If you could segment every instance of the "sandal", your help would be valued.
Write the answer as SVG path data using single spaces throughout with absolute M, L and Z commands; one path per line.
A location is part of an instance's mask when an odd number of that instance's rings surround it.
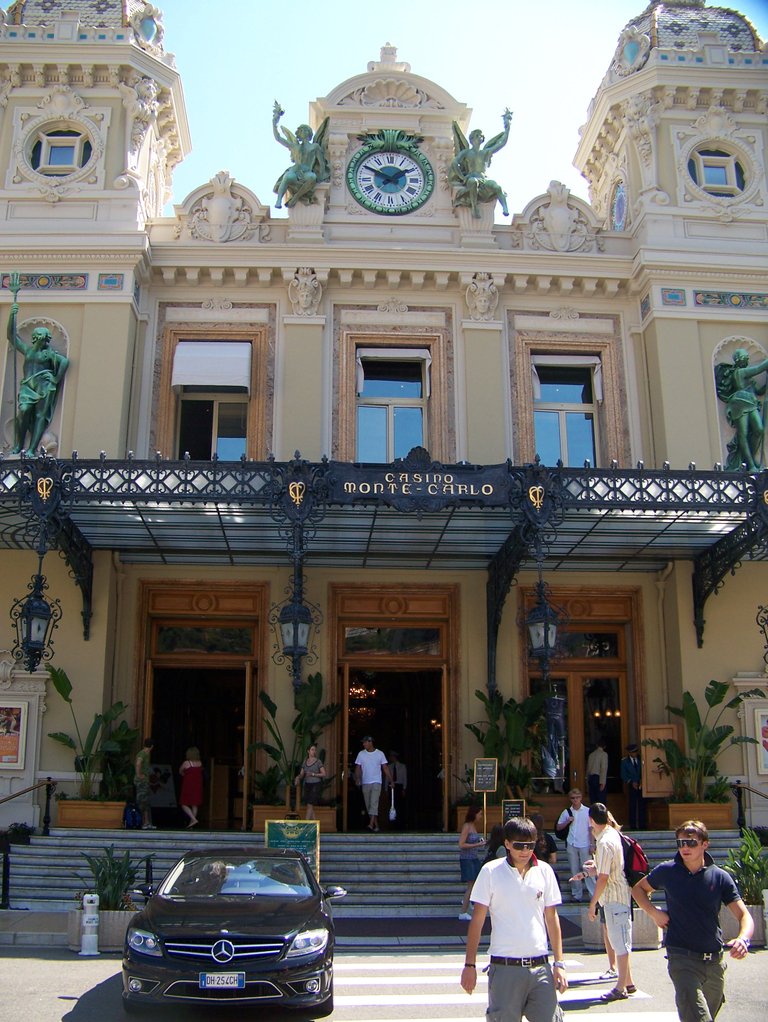
M 628 995 L 627 991 L 622 991 L 616 988 L 603 994 L 599 1000 L 603 1003 L 609 1003 L 620 1000 L 627 999 Z
M 626 993 L 629 995 L 634 995 L 637 991 L 637 987 L 634 985 L 627 985 L 626 989 Z

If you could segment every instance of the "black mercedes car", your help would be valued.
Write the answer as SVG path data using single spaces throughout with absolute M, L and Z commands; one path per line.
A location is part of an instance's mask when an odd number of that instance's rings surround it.
M 134 916 L 127 931 L 122 968 L 124 1009 L 129 1013 L 160 1004 L 277 1005 L 300 1009 L 304 1015 L 318 1019 L 332 1013 L 334 929 L 329 900 L 347 894 L 341 887 L 320 888 L 302 853 L 293 850 L 224 848 L 189 851 L 172 868 L 159 885 L 144 885 L 140 890 L 148 899 L 144 909 Z

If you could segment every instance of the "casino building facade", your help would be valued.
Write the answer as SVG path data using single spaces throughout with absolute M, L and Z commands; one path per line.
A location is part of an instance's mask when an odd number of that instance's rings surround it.
M 715 679 L 752 685 L 764 673 L 767 637 L 755 619 L 767 598 L 768 491 L 763 419 L 750 466 L 739 443 L 741 403 L 761 417 L 765 372 L 735 401 L 728 376 L 743 351 L 751 368 L 768 358 L 768 50 L 743 15 L 701 2 L 652 3 L 624 28 L 587 114 L 575 160 L 588 185 L 589 203 L 556 181 L 503 224 L 494 223 L 494 200 L 458 206 L 452 168 L 458 140 L 471 136 L 470 108 L 385 48 L 367 69 L 309 105 L 309 122 L 327 159 L 328 176 L 284 215 L 225 172 L 216 172 L 164 217 L 173 171 L 191 145 L 181 81 L 165 45 L 161 11 L 143 0 L 19 0 L 0 17 L 0 254 L 3 317 L 19 273 L 18 335 L 25 344 L 40 326 L 69 363 L 38 457 L 13 454 L 15 397 L 23 363 L 7 346 L 0 356 L 0 606 L 12 608 L 42 564 L 48 599 L 61 601 L 52 662 L 68 671 L 81 719 L 123 699 L 129 722 L 156 739 L 155 761 L 177 767 L 189 745 L 199 745 L 210 768 L 209 825 L 246 827 L 257 778 L 269 762 L 251 743 L 268 738 L 260 692 L 275 702 L 281 728 L 290 732 L 294 688 L 319 671 L 325 700 L 342 708 L 322 737 L 340 829 L 362 826 L 348 778 L 364 733 L 408 764 L 410 829 L 451 829 L 467 769 L 483 750 L 466 725 L 486 719 L 479 693 L 521 700 L 544 687 L 556 698 L 554 762 L 537 746 L 530 762 L 539 799 L 561 806 L 563 788 L 585 784 L 585 757 L 600 737 L 608 742 L 612 804 L 623 805 L 617 765 L 627 743 L 671 722 L 666 708 Z M 71 758 L 45 735 L 72 727 L 69 712 L 43 673 L 13 659 L 14 620 L 0 614 L 0 699 L 21 710 L 23 735 L 0 764 L 0 796 L 51 775 L 74 786 Z M 545 664 L 530 653 L 526 620 L 543 590 L 561 613 L 557 655 Z M 768 767 L 751 746 L 726 764 L 730 773 L 765 789 Z M 755 734 L 768 700 L 752 700 L 733 722 L 742 734 Z M 394 154 L 405 175 L 376 172 L 380 152 Z M 280 626 L 292 622 L 303 645 L 287 647 Z M 39 795 L 24 800 L 30 820 L 39 818 Z

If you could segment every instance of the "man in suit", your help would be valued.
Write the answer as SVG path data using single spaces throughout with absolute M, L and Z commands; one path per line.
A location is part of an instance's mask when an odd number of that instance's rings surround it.
M 638 744 L 632 743 L 626 746 L 626 756 L 621 760 L 620 771 L 622 782 L 626 784 L 629 796 L 629 827 L 634 830 L 645 828 L 645 805 L 642 790 L 642 765 L 639 756 Z

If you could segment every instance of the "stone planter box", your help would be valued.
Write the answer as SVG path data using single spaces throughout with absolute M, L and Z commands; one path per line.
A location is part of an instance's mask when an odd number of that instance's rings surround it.
M 633 918 L 632 939 L 633 950 L 659 949 L 662 943 L 662 931 L 647 914 L 635 906 Z M 603 948 L 604 944 L 601 925 L 598 919 L 590 921 L 588 917 L 588 912 L 586 908 L 581 908 L 581 924 L 583 941 L 585 948 Z
M 60 799 L 57 803 L 57 818 L 56 825 L 63 828 L 116 829 L 122 829 L 125 802 L 112 802 L 69 799 Z
M 647 810 L 648 828 L 652 830 L 673 830 L 689 819 L 698 819 L 706 825 L 709 830 L 727 830 L 735 827 L 734 814 L 734 807 L 732 803 L 667 803 L 659 802 L 650 804 Z
M 747 909 L 754 920 L 754 932 L 750 942 L 754 946 L 766 946 L 766 938 L 765 918 L 763 912 L 763 906 L 747 905 Z M 736 919 L 728 908 L 723 906 L 720 911 L 719 920 L 724 942 L 734 939 L 738 934 L 739 927 Z
M 99 912 L 98 946 L 99 952 L 122 952 L 127 928 L 130 921 L 133 917 L 134 911 L 107 911 Z M 67 940 L 68 948 L 72 951 L 79 952 L 81 945 L 82 917 L 83 913 L 81 909 L 68 911 L 67 925 Z

